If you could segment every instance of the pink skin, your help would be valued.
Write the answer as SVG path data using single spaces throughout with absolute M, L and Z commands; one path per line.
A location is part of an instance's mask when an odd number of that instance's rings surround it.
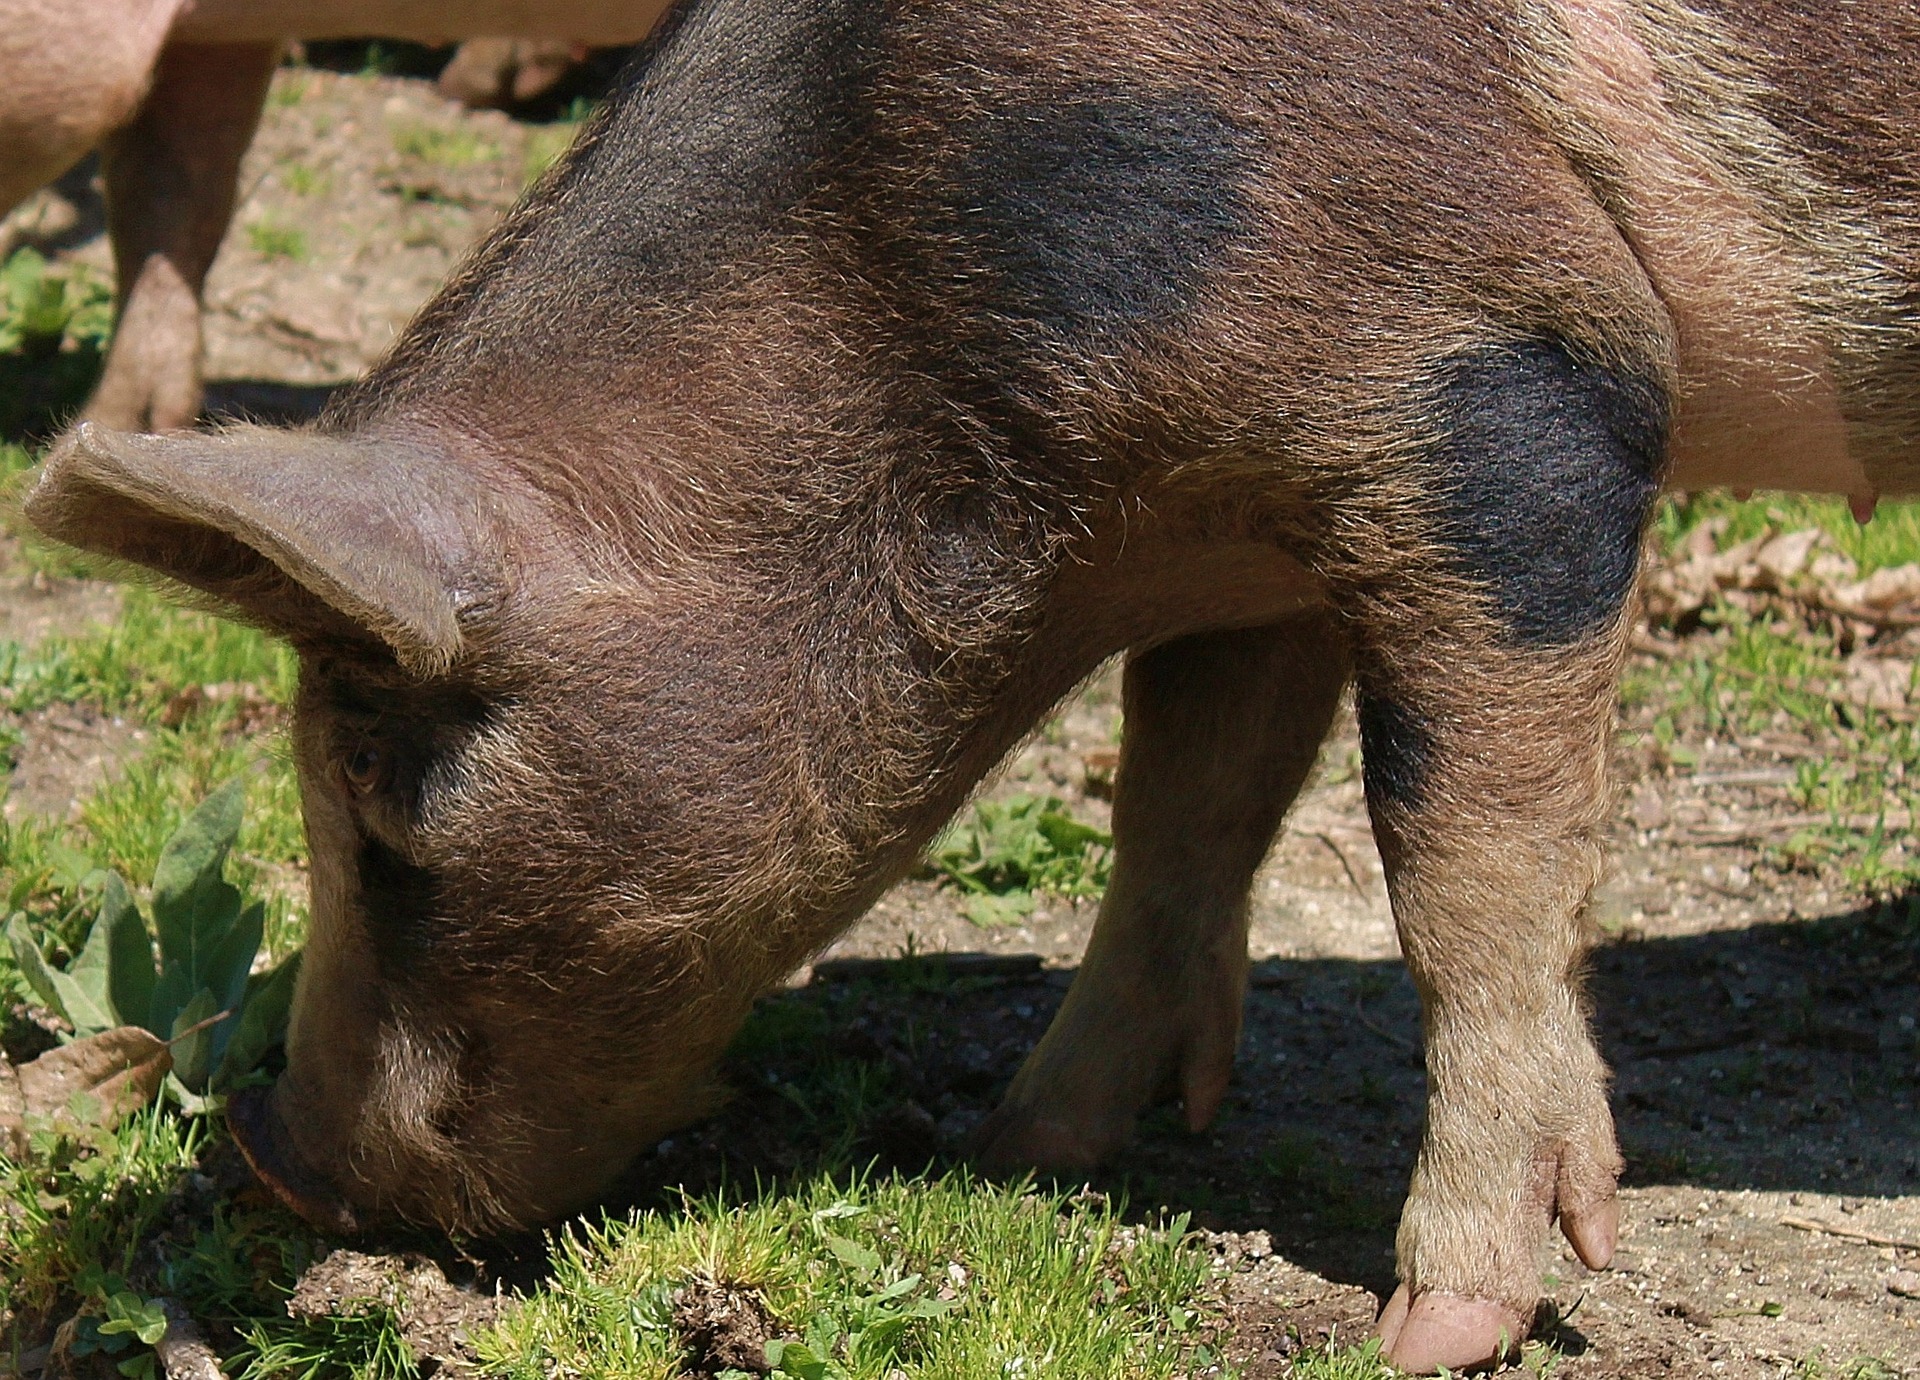
M 1495 1365 L 1514 1352 L 1530 1331 L 1528 1320 L 1502 1304 L 1435 1291 L 1423 1291 L 1414 1296 L 1403 1282 L 1388 1301 L 1375 1325 L 1386 1359 L 1403 1370 L 1417 1374 Z M 1590 1269 L 1606 1269 L 1617 1245 L 1619 1218 L 1618 1198 L 1611 1198 L 1579 1211 L 1562 1211 L 1560 1227 L 1580 1260 Z

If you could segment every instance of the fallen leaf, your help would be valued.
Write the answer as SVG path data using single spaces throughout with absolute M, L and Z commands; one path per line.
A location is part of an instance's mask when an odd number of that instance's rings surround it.
M 1831 594 L 1837 602 L 1854 608 L 1883 612 L 1920 601 L 1920 564 L 1909 563 L 1903 566 L 1878 570 L 1862 581 L 1834 589 Z
M 167 1044 L 140 1027 L 123 1026 L 51 1050 L 28 1063 L 8 1070 L 17 1080 L 20 1123 L 5 1124 L 7 1102 L 4 1081 L 0 1079 L 0 1126 L 12 1139 L 24 1134 L 24 1122 L 31 1118 L 73 1122 L 77 1098 L 86 1097 L 94 1103 L 84 1120 L 108 1128 L 153 1100 L 173 1063 Z

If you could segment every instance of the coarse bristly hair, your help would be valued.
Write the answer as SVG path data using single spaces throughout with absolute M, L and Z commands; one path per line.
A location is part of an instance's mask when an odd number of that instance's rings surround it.
M 1582 907 L 1600 872 L 1613 706 L 1646 521 L 1660 486 L 1729 483 L 1873 494 L 1913 489 L 1920 318 L 1920 20 L 1893 0 L 1826 10 L 1790 0 L 1464 0 L 1441 4 L 1104 0 L 1043 10 L 1011 1 L 694 0 L 676 10 L 578 140 L 374 369 L 299 439 L 255 432 L 148 443 L 83 434 L 53 460 L 30 511 L 56 535 L 156 567 L 292 638 L 303 659 L 296 732 L 314 861 L 314 935 L 281 1092 L 296 1154 L 381 1208 L 447 1221 L 526 1222 L 580 1202 L 642 1144 L 711 1105 L 705 1075 L 756 996 L 852 922 L 1044 711 L 1110 654 L 1128 652 L 1115 877 L 1075 987 L 981 1136 L 988 1159 L 1079 1167 L 1115 1150 L 1145 1104 L 1171 1094 L 1202 1127 L 1223 1097 L 1240 1023 L 1248 887 L 1348 685 L 1356 687 L 1367 789 L 1402 943 L 1425 1009 L 1430 1118 L 1398 1244 L 1405 1290 L 1382 1323 L 1396 1361 L 1456 1365 L 1485 1357 L 1429 1351 L 1438 1309 L 1489 1352 L 1531 1313 L 1538 1237 L 1555 1216 L 1589 1264 L 1612 1252 L 1619 1157 L 1581 991 Z

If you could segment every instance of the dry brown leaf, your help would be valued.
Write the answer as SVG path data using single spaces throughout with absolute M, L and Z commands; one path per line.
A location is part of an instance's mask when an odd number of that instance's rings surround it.
M 87 1119 L 95 1125 L 110 1127 L 152 1100 L 172 1066 L 169 1046 L 143 1028 L 129 1026 L 112 1029 L 51 1050 L 28 1063 L 5 1071 L 17 1082 L 17 1120 L 7 1120 L 9 1104 L 4 1077 L 0 1077 L 0 1128 L 18 1145 L 28 1118 L 73 1122 L 77 1094 L 91 1097 L 94 1105 Z
M 1836 603 L 1866 611 L 1881 612 L 1920 602 L 1920 564 L 1911 564 L 1883 569 L 1858 582 L 1833 589 L 1830 596 Z

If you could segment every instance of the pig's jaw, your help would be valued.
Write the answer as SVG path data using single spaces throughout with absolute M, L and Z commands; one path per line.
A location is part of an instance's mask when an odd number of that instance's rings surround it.
M 312 1225 L 336 1234 L 351 1235 L 360 1229 L 359 1215 L 329 1178 L 311 1165 L 297 1146 L 278 1108 L 278 1087 L 252 1087 L 235 1094 L 228 1104 L 228 1124 L 237 1146 L 258 1179 L 283 1202 Z

